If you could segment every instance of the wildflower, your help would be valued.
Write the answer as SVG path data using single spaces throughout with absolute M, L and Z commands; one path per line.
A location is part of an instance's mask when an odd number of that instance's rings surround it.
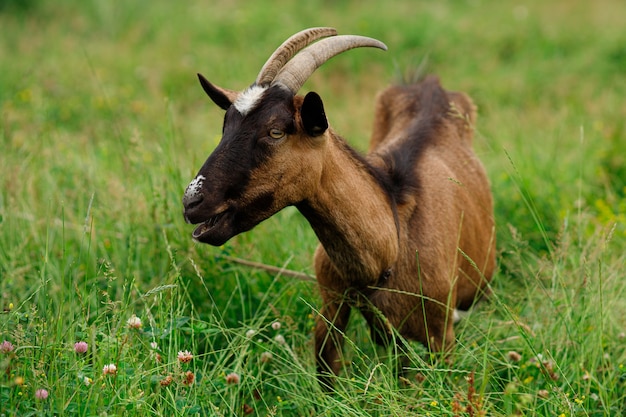
M 75 352 L 79 354 L 83 354 L 87 352 L 88 348 L 88 344 L 87 343 L 83 341 L 79 341 L 74 344 L 74 348 Z
M 431 401 L 430 405 L 432 406 L 430 407 L 436 407 L 438 406 L 438 402 L 436 400 L 432 400 L 434 401 Z
M 226 383 L 229 384 L 239 384 L 240 382 L 240 375 L 236 373 L 233 372 L 225 376 L 226 380 Z
M 253 329 L 251 329 L 246 332 L 246 337 L 248 338 L 252 338 L 256 333 L 257 332 Z
M 274 337 L 275 341 L 279 343 L 280 344 L 285 344 L 286 342 L 285 338 L 281 335 L 280 334 Z
M 45 389 L 37 389 L 35 393 L 35 398 L 39 400 L 45 400 L 47 399 L 49 394 L 47 390 Z
M 160 381 L 160 385 L 164 387 L 168 386 L 172 383 L 173 379 L 171 375 L 168 375 Z
M 7 354 L 13 351 L 14 349 L 14 345 L 10 342 L 6 340 L 4 340 L 0 345 L 0 352 L 6 354 Z
M 273 356 L 271 352 L 268 351 L 261 353 L 260 358 L 261 362 L 266 363 L 270 362 L 271 361 Z
M 281 328 L 281 323 L 278 321 L 274 321 L 271 325 L 272 329 L 277 331 L 278 330 Z
M 158 345 L 156 341 L 155 343 L 154 341 L 150 343 L 151 348 L 155 350 L 158 349 Z
M 177 356 L 179 361 L 182 363 L 185 363 L 189 362 L 193 359 L 193 355 L 189 351 L 185 350 L 186 351 L 179 351 Z
M 16 376 L 14 380 L 15 385 L 20 386 L 24 385 L 24 378 L 20 376 Z
M 83 378 L 83 383 L 87 386 L 91 385 L 93 382 L 92 378 L 85 376 Z
M 183 384 L 188 386 L 193 384 L 195 378 L 195 374 L 194 373 L 190 371 L 186 371 L 184 375 L 183 376 Z
M 127 323 L 128 327 L 132 329 L 140 329 L 142 325 L 141 319 L 134 314 L 128 319 Z
M 111 363 L 112 364 L 105 365 L 103 368 L 103 375 L 115 375 L 117 372 L 117 368 L 115 364 Z
M 521 354 L 515 351 L 510 351 L 507 353 L 507 357 L 510 361 L 514 362 L 518 362 L 520 361 L 522 357 Z

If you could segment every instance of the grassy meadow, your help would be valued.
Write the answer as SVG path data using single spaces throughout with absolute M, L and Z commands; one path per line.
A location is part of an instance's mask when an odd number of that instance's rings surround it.
M 621 416 L 626 414 L 626 7 L 622 0 L 574 1 L 329 1 L 287 2 L 201 1 L 1 0 L 0 13 L 0 416 L 248 416 Z M 224 88 L 243 89 L 251 83 L 267 57 L 286 37 L 306 27 L 323 25 L 384 40 L 390 51 L 356 49 L 323 65 L 302 89 L 317 91 L 324 100 L 330 124 L 360 151 L 367 147 L 376 92 L 419 67 L 439 75 L 446 89 L 467 91 L 479 108 L 475 146 L 491 180 L 496 209 L 499 270 L 492 283 L 493 297 L 475 306 L 456 327 L 457 347 L 449 362 L 433 358 L 417 343 L 408 344 L 409 373 L 396 377 L 394 353 L 375 348 L 363 320 L 355 314 L 346 334 L 345 365 L 334 394 L 323 394 L 316 381 L 311 331 L 320 302 L 314 282 L 239 264 L 232 257 L 311 274 L 316 237 L 300 214 L 291 207 L 219 248 L 194 243 L 182 216 L 181 194 L 219 140 L 223 114 L 203 93 L 196 79 L 197 71 Z

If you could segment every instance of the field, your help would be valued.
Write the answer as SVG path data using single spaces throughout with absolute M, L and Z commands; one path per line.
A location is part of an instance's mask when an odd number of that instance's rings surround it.
M 577 1 L 363 1 L 253 2 L 217 0 L 211 2 L 34 0 L 0 2 L 0 405 L 0 416 L 183 416 L 190 415 L 333 416 L 626 416 L 626 31 L 626 8 L 621 0 Z M 445 88 L 468 92 L 479 108 L 475 147 L 488 172 L 495 200 L 499 266 L 490 298 L 476 305 L 456 326 L 457 344 L 451 359 L 442 360 L 415 343 L 408 345 L 409 370 L 401 379 L 396 375 L 395 351 L 384 351 L 373 344 L 364 321 L 355 314 L 346 335 L 345 365 L 333 394 L 323 394 L 316 381 L 311 330 L 321 301 L 313 281 L 240 264 L 233 257 L 312 275 L 312 254 L 318 241 L 303 217 L 291 207 L 218 248 L 195 243 L 182 215 L 182 193 L 220 139 L 223 112 L 210 102 L 197 83 L 196 72 L 231 90 L 247 88 L 272 50 L 292 33 L 310 26 L 334 26 L 341 32 L 367 35 L 385 41 L 389 52 L 359 49 L 327 62 L 302 89 L 320 93 L 331 125 L 359 150 L 367 149 L 375 95 L 387 85 L 418 69 L 439 75 Z

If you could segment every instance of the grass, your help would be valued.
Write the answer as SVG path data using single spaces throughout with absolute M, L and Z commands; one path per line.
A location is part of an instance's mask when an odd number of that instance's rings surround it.
M 590 2 L 489 2 L 451 1 L 424 3 L 359 1 L 251 4 L 240 2 L 82 2 L 68 0 L 56 2 L 5 2 L 0 9 L 0 56 L 4 65 L 0 75 L 0 344 L 0 414 L 6 416 L 55 415 L 246 415 L 616 416 L 626 413 L 626 243 L 626 150 L 624 145 L 626 40 L 622 26 L 626 12 L 618 0 Z M 402 378 L 395 377 L 395 352 L 380 351 L 371 343 L 364 321 L 355 316 L 346 336 L 345 364 L 335 395 L 321 394 L 315 376 L 310 332 L 320 301 L 313 283 L 239 265 L 228 260 L 233 256 L 311 274 L 311 255 L 317 242 L 299 213 L 290 208 L 218 249 L 195 244 L 181 215 L 181 194 L 219 139 L 222 115 L 202 94 L 194 75 L 199 71 L 216 83 L 233 89 L 247 87 L 272 49 L 293 32 L 312 25 L 334 25 L 342 33 L 361 33 L 386 41 L 390 51 L 355 50 L 326 64 L 304 87 L 323 96 L 331 124 L 359 149 L 367 147 L 374 94 L 400 74 L 425 62 L 447 88 L 467 91 L 479 106 L 477 150 L 491 177 L 496 209 L 500 270 L 493 283 L 494 297 L 476 306 L 456 328 L 457 346 L 451 363 L 432 360 L 418 344 L 407 344 L 410 372 Z M 85 354 L 73 350 L 79 340 L 89 344 Z M 180 362 L 178 351 L 194 355 L 190 362 Z M 142 321 L 139 327 L 128 326 L 133 314 Z M 117 365 L 115 374 L 102 372 L 108 364 Z

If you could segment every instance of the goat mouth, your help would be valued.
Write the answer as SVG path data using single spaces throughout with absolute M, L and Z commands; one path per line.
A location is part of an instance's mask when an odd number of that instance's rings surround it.
M 209 219 L 203 222 L 193 231 L 192 236 L 194 238 L 201 241 L 203 240 L 202 237 L 207 235 L 215 229 L 223 218 L 227 211 L 223 211 L 209 218 Z

